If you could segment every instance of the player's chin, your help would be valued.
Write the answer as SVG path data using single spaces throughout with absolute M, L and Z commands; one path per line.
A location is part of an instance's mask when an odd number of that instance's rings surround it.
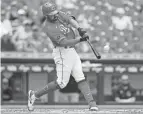
M 57 21 L 58 19 L 58 17 L 56 16 L 54 16 L 53 21 Z
M 52 22 L 57 21 L 59 19 L 55 16 L 51 16 L 53 17 L 47 17 L 49 21 L 50 20 Z

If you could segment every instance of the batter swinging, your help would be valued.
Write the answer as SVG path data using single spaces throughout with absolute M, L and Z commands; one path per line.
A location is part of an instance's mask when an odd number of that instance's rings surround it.
M 57 80 L 49 83 L 45 87 L 40 90 L 36 91 L 30 90 L 28 94 L 29 96 L 28 103 L 28 107 L 29 111 L 35 110 L 34 109 L 34 104 L 35 100 L 42 96 L 46 94 L 50 91 L 53 90 L 53 91 L 57 89 L 66 87 L 67 83 L 68 84 L 70 77 L 70 75 L 72 75 L 78 84 L 78 87 L 84 96 L 89 105 L 89 110 L 93 111 L 97 111 L 99 109 L 98 108 L 95 101 L 94 100 L 90 90 L 89 86 L 86 81 L 82 70 L 82 67 L 80 58 L 76 51 L 75 52 L 74 46 L 79 43 L 87 40 L 89 37 L 86 33 L 86 31 L 82 28 L 81 28 L 73 16 L 66 15 L 66 14 L 62 12 L 57 10 L 57 5 L 51 2 L 48 2 L 43 5 L 42 6 L 42 11 L 46 19 L 45 25 L 43 30 L 51 40 L 55 48 L 53 49 L 53 53 L 52 53 L 56 66 L 57 76 Z M 76 28 L 78 30 L 79 34 L 81 37 L 75 39 L 75 34 L 72 28 L 72 27 Z

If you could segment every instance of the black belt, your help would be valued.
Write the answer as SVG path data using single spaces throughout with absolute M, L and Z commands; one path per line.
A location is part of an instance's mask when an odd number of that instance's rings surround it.
M 70 48 L 74 48 L 74 46 L 64 46 L 63 48 L 67 49 Z M 54 46 L 56 48 L 61 46 Z

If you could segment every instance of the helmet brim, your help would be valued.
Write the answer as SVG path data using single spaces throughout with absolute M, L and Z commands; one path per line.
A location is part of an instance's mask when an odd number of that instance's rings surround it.
M 58 11 L 56 10 L 52 12 L 47 15 L 54 15 L 58 13 Z

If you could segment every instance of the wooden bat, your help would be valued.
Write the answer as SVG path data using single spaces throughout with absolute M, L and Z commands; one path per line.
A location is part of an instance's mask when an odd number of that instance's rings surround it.
M 101 56 L 95 48 L 94 49 L 90 41 L 88 39 L 87 41 L 91 48 L 93 52 L 97 58 L 97 59 L 101 59 Z

